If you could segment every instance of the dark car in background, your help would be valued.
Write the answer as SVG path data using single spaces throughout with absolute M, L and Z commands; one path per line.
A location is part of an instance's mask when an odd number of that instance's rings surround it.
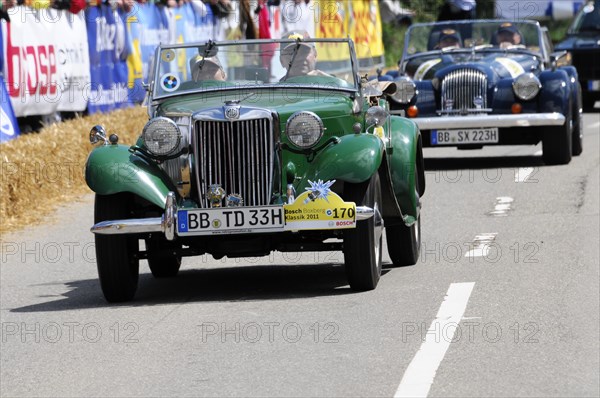
M 554 52 L 546 30 L 535 21 L 473 20 L 436 23 L 413 24 L 406 33 L 404 50 L 398 71 L 388 72 L 388 76 L 394 79 L 398 89 L 391 97 L 390 105 L 393 113 L 405 115 L 415 121 L 423 134 L 423 146 L 434 147 L 453 146 L 462 149 L 477 149 L 490 145 L 535 145 L 542 141 L 543 159 L 546 164 L 565 164 L 582 152 L 581 91 L 576 69 L 567 63 L 567 52 Z M 519 39 L 514 43 L 505 41 L 505 34 L 512 40 Z
M 567 38 L 556 46 L 556 50 L 567 50 L 571 55 L 572 59 L 572 63 L 577 69 L 582 88 L 584 110 L 592 110 L 596 101 L 600 101 L 600 0 L 595 0 L 587 3 L 577 14 L 567 32 Z

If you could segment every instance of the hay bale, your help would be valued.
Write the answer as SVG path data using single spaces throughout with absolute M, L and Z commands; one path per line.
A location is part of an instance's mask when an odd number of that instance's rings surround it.
M 72 201 L 82 194 L 90 191 L 84 180 L 85 162 L 90 151 L 94 148 L 89 142 L 89 131 L 95 124 L 101 124 L 106 128 L 107 134 L 118 133 L 120 143 L 129 145 L 134 144 L 148 118 L 145 107 L 137 106 L 104 114 L 95 114 L 62 122 L 45 127 L 38 133 L 25 134 L 0 145 L 0 160 L 2 164 L 0 171 L 0 233 L 14 230 L 38 223 L 61 203 Z

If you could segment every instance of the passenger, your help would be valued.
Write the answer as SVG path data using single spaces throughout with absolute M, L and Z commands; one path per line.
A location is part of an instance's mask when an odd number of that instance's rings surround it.
M 219 60 L 216 56 L 208 57 L 204 57 L 201 55 L 197 55 L 190 60 L 190 67 L 192 78 L 195 82 L 207 80 L 212 80 L 225 81 L 227 76 Z

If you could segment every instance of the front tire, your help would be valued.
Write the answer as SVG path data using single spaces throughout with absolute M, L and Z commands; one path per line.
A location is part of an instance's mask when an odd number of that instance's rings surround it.
M 99 280 L 103 294 L 108 302 L 122 302 L 131 300 L 134 296 L 138 287 L 139 263 L 137 256 L 139 249 L 139 241 L 137 237 L 126 235 L 105 235 L 95 234 L 95 241 L 96 255 Z M 95 195 L 95 223 L 103 221 L 131 218 L 129 206 L 132 202 L 130 194 L 121 193 L 112 195 Z
M 345 231 L 344 236 L 344 251 L 345 267 L 348 281 L 351 288 L 356 291 L 366 291 L 375 289 L 380 279 L 382 267 L 382 246 L 383 220 L 380 212 L 381 206 L 381 188 L 378 174 L 374 174 L 368 184 L 346 184 L 344 191 L 344 200 L 354 202 L 359 206 L 367 206 L 375 209 L 375 214 L 369 219 L 357 222 L 356 228 Z
M 558 165 L 567 164 L 571 161 L 572 155 L 572 145 L 573 123 L 571 106 L 569 105 L 564 125 L 549 128 L 543 133 L 542 144 L 543 153 L 542 156 L 543 160 L 546 165 Z

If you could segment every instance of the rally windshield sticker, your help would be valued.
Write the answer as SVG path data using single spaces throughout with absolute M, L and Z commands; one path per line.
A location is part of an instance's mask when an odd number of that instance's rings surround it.
M 180 84 L 180 80 L 179 77 L 175 74 L 174 74 L 170 72 L 163 75 L 160 80 L 161 87 L 164 91 L 169 92 L 171 92 L 176 91 Z
M 167 62 L 169 62 L 175 59 L 175 54 L 174 50 L 170 49 L 169 49 L 162 51 L 161 56 L 162 61 Z

